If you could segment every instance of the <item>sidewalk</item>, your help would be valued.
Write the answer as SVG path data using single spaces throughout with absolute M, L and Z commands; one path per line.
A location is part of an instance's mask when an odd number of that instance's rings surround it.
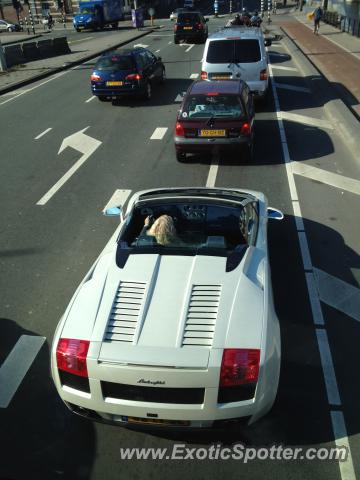
M 304 13 L 297 12 L 293 14 L 294 19 L 290 20 L 281 20 L 277 23 L 283 30 L 297 45 L 322 74 L 333 84 L 339 96 L 360 119 L 360 38 L 352 36 L 324 23 L 321 23 L 320 31 L 320 35 L 314 35 L 312 22 L 308 21 Z
M 141 30 L 137 30 L 129 26 L 129 29 L 119 31 L 108 36 L 97 37 L 90 40 L 86 40 L 75 44 L 69 42 L 72 53 L 35 61 L 12 67 L 6 72 L 0 72 L 0 95 L 30 83 L 84 62 L 100 55 L 103 51 L 118 47 L 124 44 L 138 39 L 160 28 L 160 26 L 149 27 L 145 27 Z M 26 41 L 30 37 L 26 35 Z

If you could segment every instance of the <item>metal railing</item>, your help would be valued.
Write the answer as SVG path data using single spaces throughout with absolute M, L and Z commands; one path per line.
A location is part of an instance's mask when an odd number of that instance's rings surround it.
M 354 36 L 360 37 L 360 19 L 353 18 L 342 15 L 336 12 L 326 11 L 325 10 L 322 20 L 326 23 L 331 25 L 339 29 L 344 32 L 346 32 Z

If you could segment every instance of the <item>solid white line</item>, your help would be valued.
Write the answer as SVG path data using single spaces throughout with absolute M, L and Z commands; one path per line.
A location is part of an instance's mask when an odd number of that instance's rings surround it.
M 296 68 L 292 67 L 282 66 L 275 64 L 271 66 L 273 67 L 271 68 L 273 68 L 286 71 L 293 71 L 297 72 L 299 70 Z
M 52 127 L 48 128 L 33 139 L 37 140 L 39 139 L 47 133 L 52 130 Z
M 91 36 L 89 37 L 85 37 L 78 40 L 70 41 L 69 40 L 68 44 L 71 44 L 84 41 L 90 39 L 95 38 Z
M 10 353 L 3 363 L 0 369 L 0 408 L 7 408 L 12 399 L 26 374 L 40 350 L 46 339 L 45 337 L 37 336 L 22 335 L 19 339 Z
M 16 99 L 21 96 L 34 90 L 68 73 L 72 70 L 71 69 L 59 73 L 54 75 L 54 76 L 47 80 L 29 89 L 20 92 L 20 93 L 13 97 L 8 99 L 3 102 L 0 103 L 0 106 L 5 104 Z
M 86 100 L 85 103 L 88 103 L 95 99 L 96 97 L 94 94 L 93 96 Z
M 159 49 L 155 51 L 155 53 L 159 53 L 160 51 L 160 49 Z
M 341 477 L 344 480 L 356 480 L 356 477 L 353 464 L 352 456 L 346 429 L 344 417 L 342 411 L 331 411 L 331 416 L 332 424 L 335 440 L 335 444 L 339 447 L 346 447 L 348 452 L 348 456 L 346 461 L 340 461 L 339 465 Z
M 318 342 L 319 349 L 321 362 L 323 371 L 328 400 L 329 404 L 335 406 L 340 406 L 341 402 L 336 379 L 333 363 L 328 340 L 327 334 L 325 329 L 316 329 L 316 334 Z
M 194 73 L 190 75 L 190 79 L 197 79 L 199 77 L 199 73 Z
M 333 125 L 329 122 L 325 120 L 298 114 L 290 112 L 282 111 L 280 112 L 282 120 L 286 120 L 307 125 L 313 126 L 326 129 L 334 129 Z
M 172 41 L 169 41 L 168 43 L 169 45 L 172 44 Z
M 305 93 L 311 93 L 311 90 L 305 87 L 300 87 L 289 84 L 281 83 L 275 83 L 276 88 L 281 89 L 289 90 L 294 91 Z
M 292 167 L 294 174 L 303 176 L 309 179 L 317 181 L 354 194 L 360 195 L 360 181 L 350 178 L 315 167 L 310 166 L 302 163 L 293 162 Z
M 316 326 L 324 326 L 324 320 L 322 312 L 315 280 L 313 272 L 305 272 L 306 279 L 309 296 L 312 313 L 313 321 Z
M 318 294 L 321 301 L 344 313 L 348 316 L 360 322 L 360 289 L 344 281 L 317 268 L 314 268 L 314 274 L 317 286 Z
M 103 210 L 103 212 L 109 208 L 123 206 L 125 203 L 131 192 L 131 190 L 121 189 L 117 189 L 113 194 L 110 199 L 105 206 Z
M 218 171 L 219 166 L 219 162 L 218 158 L 213 158 L 210 166 L 208 175 L 206 183 L 206 187 L 211 188 L 215 186 L 216 179 Z
M 302 259 L 304 267 L 304 270 L 312 270 L 312 264 L 309 249 L 307 240 L 305 232 L 298 232 L 298 236 L 299 240 Z
M 161 140 L 164 136 L 166 133 L 168 129 L 168 127 L 159 127 L 155 129 L 155 130 L 150 138 L 152 140 Z
M 301 211 L 299 201 L 295 200 L 297 201 L 292 201 L 292 203 L 294 214 L 296 225 L 297 231 L 304 231 L 304 225 Z
M 185 51 L 185 52 L 189 52 L 194 46 L 194 44 L 191 44 Z

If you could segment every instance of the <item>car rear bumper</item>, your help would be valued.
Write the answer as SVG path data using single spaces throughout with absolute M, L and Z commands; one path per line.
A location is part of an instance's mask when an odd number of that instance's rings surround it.
M 174 35 L 175 38 L 179 40 L 193 39 L 198 38 L 204 38 L 206 35 L 207 34 L 203 31 L 179 31 L 181 32 L 176 32 Z
M 239 148 L 244 147 L 251 145 L 252 141 L 251 136 L 241 136 L 243 137 L 227 138 L 199 138 L 199 139 L 179 137 L 174 137 L 176 152 L 188 153 L 209 152 L 217 148 L 221 150 L 235 150 Z
M 145 87 L 135 85 L 130 87 L 112 88 L 95 88 L 93 87 L 91 88 L 93 95 L 98 96 L 121 97 L 124 96 L 139 95 L 143 94 L 145 91 Z

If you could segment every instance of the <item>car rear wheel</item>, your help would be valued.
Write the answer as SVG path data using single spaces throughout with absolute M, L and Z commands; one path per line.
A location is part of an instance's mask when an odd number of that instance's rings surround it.
M 103 95 L 99 96 L 98 97 L 99 101 L 105 102 L 106 100 L 107 102 L 107 96 L 101 96 Z
M 163 69 L 162 74 L 162 76 L 160 78 L 160 84 L 164 84 L 166 80 L 166 73 L 165 69 Z
M 177 161 L 181 162 L 185 162 L 186 160 L 186 153 L 182 152 L 178 152 L 177 150 L 176 155 L 176 157 Z
M 179 44 L 180 42 L 180 40 L 178 38 L 174 37 L 174 42 L 175 44 Z

